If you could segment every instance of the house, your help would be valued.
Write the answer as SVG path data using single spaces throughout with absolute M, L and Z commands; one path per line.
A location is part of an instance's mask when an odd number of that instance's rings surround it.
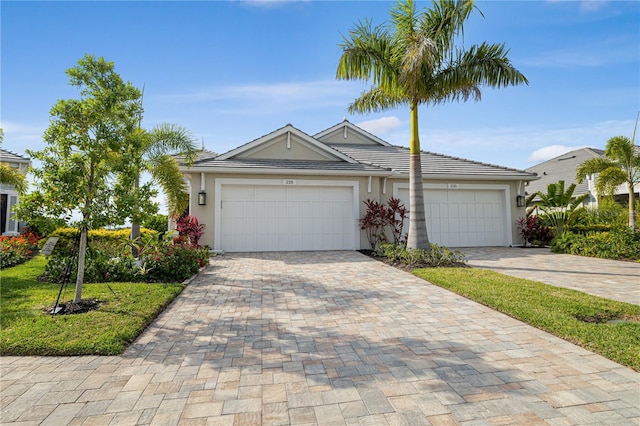
M 321 250 L 351 250 L 369 248 L 365 233 L 360 230 L 358 221 L 365 213 L 364 201 L 371 198 L 385 203 L 391 196 L 399 198 L 409 207 L 409 149 L 392 145 L 346 120 L 313 136 L 308 135 L 290 124 L 218 156 L 207 152 L 190 167 L 181 166 L 191 192 L 190 214 L 206 225 L 205 232 L 199 243 L 227 252 Z M 423 151 L 422 158 L 427 223 L 430 241 L 450 247 L 483 246 L 507 246 L 520 243 L 515 221 L 524 214 L 524 183 L 538 178 L 532 173 Z
M 582 183 L 578 183 L 576 179 L 576 172 L 579 165 L 588 160 L 595 158 L 605 158 L 604 150 L 592 148 L 580 148 L 566 153 L 526 169 L 527 172 L 534 173 L 541 179 L 528 182 L 525 190 L 527 195 L 533 194 L 537 192 L 547 193 L 547 185 L 559 182 L 561 180 L 565 182 L 565 188 L 572 184 L 577 184 L 574 192 L 574 196 L 579 196 L 585 194 L 590 195 L 582 204 L 592 207 L 597 207 L 598 203 L 598 195 L 595 186 L 597 175 L 588 175 Z M 628 188 L 625 183 L 616 188 L 615 193 L 615 198 L 622 202 L 628 202 Z M 640 150 L 640 147 L 636 146 L 636 150 Z
M 20 223 L 14 220 L 11 210 L 14 205 L 18 203 L 19 199 L 19 194 L 13 186 L 4 184 L 0 184 L 0 235 L 18 235 L 20 232 Z M 7 164 L 11 167 L 16 169 L 26 175 L 30 164 L 30 159 L 0 148 L 0 162 Z

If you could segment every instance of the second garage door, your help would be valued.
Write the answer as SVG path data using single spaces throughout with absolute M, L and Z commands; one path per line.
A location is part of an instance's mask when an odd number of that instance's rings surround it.
M 230 252 L 265 251 L 352 250 L 356 249 L 356 225 L 357 221 L 354 210 L 354 187 L 350 185 L 324 186 L 299 184 L 289 180 L 289 184 L 271 185 L 237 184 L 221 184 L 220 189 L 220 208 L 219 249 Z
M 449 247 L 508 246 L 507 235 L 506 201 L 504 191 L 488 189 L 425 189 L 424 193 L 425 201 L 425 211 L 429 238 L 431 242 Z M 409 190 L 401 187 L 398 191 L 398 196 L 408 207 L 409 203 Z

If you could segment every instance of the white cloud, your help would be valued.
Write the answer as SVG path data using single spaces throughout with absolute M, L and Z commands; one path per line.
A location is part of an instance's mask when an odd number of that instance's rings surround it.
M 356 124 L 361 128 L 375 135 L 380 135 L 385 134 L 391 130 L 398 127 L 402 125 L 402 121 L 398 117 L 394 116 L 389 116 L 387 117 L 383 117 L 376 119 L 364 121 Z
M 14 122 L 2 121 L 0 125 L 4 132 L 4 139 L 2 143 L 2 147 L 7 150 L 23 155 L 26 149 L 38 150 L 44 148 L 44 143 L 42 139 L 42 135 L 46 129 L 46 126 L 33 125 Z
M 217 113 L 238 114 L 279 114 L 321 107 L 339 107 L 343 108 L 357 96 L 361 90 L 362 84 L 357 82 L 350 82 L 331 80 L 285 83 L 250 84 L 231 86 L 216 86 L 200 88 L 189 92 L 172 94 L 163 96 L 159 99 L 161 100 L 183 104 L 213 102 L 217 104 L 215 108 Z
M 580 8 L 582 11 L 589 12 L 596 12 L 600 10 L 604 7 L 606 6 L 609 1 L 607 0 L 585 0 L 580 2 Z
M 566 153 L 578 149 L 586 147 L 584 146 L 576 146 L 554 145 L 544 147 L 536 150 L 531 154 L 527 160 L 530 163 L 540 163 L 561 155 Z
M 284 5 L 298 3 L 306 3 L 311 0 L 238 0 L 242 5 L 253 6 L 251 7 L 272 8 L 279 7 Z

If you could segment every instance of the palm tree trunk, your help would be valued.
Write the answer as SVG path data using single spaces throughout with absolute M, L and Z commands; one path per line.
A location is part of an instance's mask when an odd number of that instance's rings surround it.
M 423 181 L 421 169 L 421 154 L 418 127 L 418 108 L 415 102 L 411 107 L 411 128 L 410 151 L 410 171 L 409 194 L 409 228 L 407 244 L 407 248 L 430 250 L 430 246 L 426 224 L 424 198 Z

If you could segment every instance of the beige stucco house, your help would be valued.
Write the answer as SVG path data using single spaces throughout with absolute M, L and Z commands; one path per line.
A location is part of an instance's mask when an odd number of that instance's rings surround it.
M 11 212 L 14 205 L 18 203 L 19 199 L 19 194 L 13 186 L 4 184 L 0 184 L 0 235 L 18 235 L 20 232 L 20 223 L 16 221 Z M 0 148 L 0 162 L 7 164 L 11 167 L 20 171 L 21 173 L 26 174 L 31 161 L 27 158 L 9 151 Z
M 408 208 L 409 168 L 409 149 L 391 145 L 346 120 L 312 136 L 289 124 L 275 131 L 220 155 L 204 151 L 192 167 L 182 167 L 191 195 L 189 213 L 207 226 L 200 244 L 225 252 L 323 250 L 353 250 L 369 248 L 365 234 L 360 230 L 358 221 L 365 213 L 364 201 L 371 198 L 385 203 L 391 196 L 399 197 Z M 525 183 L 538 178 L 532 173 L 423 151 L 422 158 L 427 224 L 430 241 L 450 247 L 490 246 L 507 246 L 520 243 L 515 221 L 525 214 L 524 207 L 518 207 L 517 198 L 523 200 Z

